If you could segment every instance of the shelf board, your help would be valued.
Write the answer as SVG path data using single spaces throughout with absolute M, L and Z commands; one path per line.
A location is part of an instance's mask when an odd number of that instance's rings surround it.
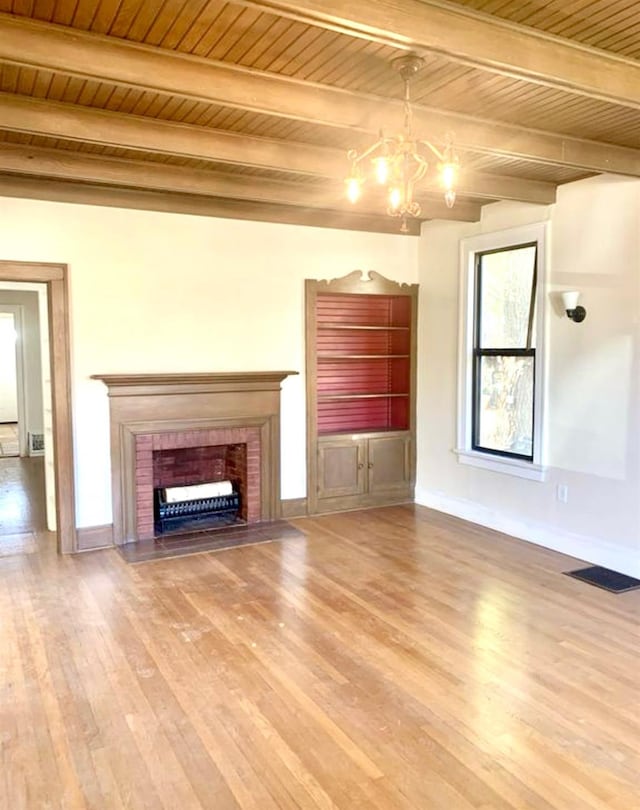
M 347 360 L 370 359 L 382 360 L 404 358 L 409 358 L 409 354 L 329 354 L 319 354 L 317 357 L 318 360 Z
M 400 393 L 364 393 L 354 394 L 350 393 L 344 394 L 318 394 L 318 401 L 321 402 L 333 400 L 347 400 L 370 399 L 378 399 L 395 398 L 408 397 L 409 393 L 404 392 Z
M 403 433 L 405 434 L 409 432 L 409 427 L 387 426 L 380 426 L 363 429 L 359 428 L 355 429 L 333 430 L 326 431 L 318 430 L 318 437 L 325 438 L 334 436 L 338 437 L 347 435 L 360 436 L 367 438 L 376 434 L 395 433 Z
M 340 323 L 320 323 L 318 326 L 318 330 L 333 330 L 356 331 L 409 331 L 409 326 L 395 326 L 373 325 L 347 325 Z

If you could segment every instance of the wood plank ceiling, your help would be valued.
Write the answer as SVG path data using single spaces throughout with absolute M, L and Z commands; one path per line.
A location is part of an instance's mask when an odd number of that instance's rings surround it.
M 500 198 L 550 204 L 558 184 L 605 171 L 640 177 L 640 5 L 632 0 L 454 0 L 379 0 L 278 0 L 274 2 L 224 2 L 220 0 L 0 0 L 0 194 L 397 233 L 399 221 L 386 215 L 380 197 L 370 193 L 354 206 L 343 200 L 348 148 L 368 146 L 381 130 L 394 133 L 402 126 L 401 82 L 390 66 L 392 58 L 412 50 L 425 58 L 425 66 L 412 83 L 415 134 L 438 143 L 452 132 L 464 166 L 454 209 L 446 209 L 436 179 L 427 176 L 418 193 L 423 211 L 411 232 L 418 233 L 421 220 L 435 218 L 476 220 L 483 204 Z

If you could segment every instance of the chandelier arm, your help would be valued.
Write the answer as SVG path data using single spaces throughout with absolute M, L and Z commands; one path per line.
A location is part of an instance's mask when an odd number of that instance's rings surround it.
M 420 139 L 415 142 L 426 147 L 441 161 L 445 159 L 445 153 L 441 151 L 431 142 L 426 140 Z
M 380 138 L 363 152 L 359 153 L 355 149 L 350 150 L 347 154 L 348 159 L 352 161 L 356 166 L 363 160 L 368 157 L 379 148 L 386 146 L 394 141 L 392 137 L 380 137 Z
M 418 168 L 414 174 L 412 180 L 413 184 L 424 177 L 428 169 L 428 164 L 426 161 L 420 163 Z

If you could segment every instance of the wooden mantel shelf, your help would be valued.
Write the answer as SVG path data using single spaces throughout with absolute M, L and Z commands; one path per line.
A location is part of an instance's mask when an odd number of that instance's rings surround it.
M 196 392 L 200 393 L 215 392 L 272 390 L 279 389 L 281 383 L 287 376 L 298 375 L 297 371 L 280 371 L 169 373 L 94 374 L 90 378 L 100 380 L 109 388 L 109 396 L 122 396 Z

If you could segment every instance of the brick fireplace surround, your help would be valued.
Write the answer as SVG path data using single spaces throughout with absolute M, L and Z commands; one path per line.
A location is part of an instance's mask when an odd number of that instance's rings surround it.
M 246 454 L 246 468 L 241 472 L 230 462 L 236 478 L 240 478 L 245 503 L 242 517 L 248 523 L 268 522 L 280 519 L 280 384 L 285 377 L 296 372 L 266 372 L 185 374 L 93 375 L 108 385 L 110 406 L 113 525 L 114 543 L 122 544 L 153 538 L 153 487 L 185 483 L 199 483 L 192 472 L 193 454 L 208 458 L 209 480 L 222 480 L 229 472 L 229 467 L 217 462 L 224 446 L 240 446 Z M 162 462 L 157 459 L 160 450 L 173 457 Z
M 261 451 L 260 432 L 257 427 L 236 427 L 190 431 L 177 431 L 137 435 L 135 441 L 136 518 L 137 540 L 144 540 L 154 538 L 153 488 L 224 480 L 230 478 L 238 480 L 242 497 L 241 518 L 249 524 L 261 521 L 260 484 L 260 467 Z M 232 455 L 227 448 L 246 448 L 246 464 L 225 463 L 225 456 Z M 164 454 L 165 466 L 158 459 L 159 451 Z

